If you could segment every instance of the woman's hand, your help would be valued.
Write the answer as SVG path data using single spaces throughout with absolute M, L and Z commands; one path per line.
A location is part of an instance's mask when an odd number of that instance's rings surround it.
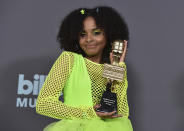
M 97 116 L 103 119 L 109 118 L 110 119 L 120 117 L 122 117 L 122 115 L 115 115 L 113 114 L 117 112 L 115 111 L 107 113 L 99 112 L 96 111 Z M 94 107 L 94 111 L 95 110 L 101 106 L 99 105 L 95 105 Z
M 122 48 L 123 52 L 120 58 L 120 62 L 124 62 L 125 60 L 127 49 L 127 45 L 128 41 L 124 40 L 123 43 L 124 43 L 123 46 L 123 50 Z M 111 51 L 110 56 L 110 60 L 112 65 L 113 59 L 113 55 Z

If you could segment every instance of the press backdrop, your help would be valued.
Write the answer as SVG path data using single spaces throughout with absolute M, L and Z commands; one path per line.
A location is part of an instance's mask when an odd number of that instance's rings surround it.
M 184 85 L 184 70 L 183 51 L 184 47 L 183 40 L 184 22 L 183 11 L 184 0 L 140 0 L 136 1 L 130 0 L 45 0 L 1 0 L 0 3 L 0 111 L 1 115 L 0 120 L 0 131 L 40 131 L 48 124 L 57 120 L 37 114 L 35 110 L 36 99 L 39 91 L 53 63 L 60 54 L 59 45 L 56 41 L 56 37 L 61 20 L 72 10 L 81 7 L 93 7 L 97 5 L 105 5 L 114 7 L 127 21 L 130 31 L 130 37 L 128 53 L 126 62 L 128 69 L 128 80 L 129 84 L 128 91 L 128 98 L 130 109 L 130 117 L 135 131 L 184 131 L 184 105 L 183 101 Z

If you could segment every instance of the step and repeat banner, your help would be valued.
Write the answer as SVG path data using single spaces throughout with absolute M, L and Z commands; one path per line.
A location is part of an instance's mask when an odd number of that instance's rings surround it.
M 114 7 L 125 19 L 129 27 L 130 35 L 129 47 L 126 62 L 128 70 L 128 101 L 130 109 L 130 118 L 135 131 L 183 131 L 184 127 L 183 123 L 184 119 L 184 105 L 183 98 L 184 86 L 183 82 L 184 78 L 184 63 L 183 59 L 184 53 L 183 35 L 184 25 L 183 8 L 184 2 L 179 0 L 173 1 L 169 0 L 141 0 L 137 1 L 115 0 L 66 0 L 38 0 L 17 0 L 13 1 L 7 0 L 1 0 L 0 3 L 0 111 L 1 115 L 0 120 L 0 131 L 42 131 L 44 127 L 50 123 L 58 120 L 37 114 L 35 109 L 37 96 L 54 62 L 62 52 L 59 48 L 59 44 L 55 41 L 61 21 L 68 13 L 74 9 L 81 7 L 93 7 L 99 5 L 104 5 Z

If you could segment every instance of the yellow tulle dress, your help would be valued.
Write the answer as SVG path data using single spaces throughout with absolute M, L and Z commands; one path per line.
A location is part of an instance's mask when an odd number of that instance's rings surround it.
M 97 116 L 93 108 L 94 105 L 99 104 L 103 93 L 106 89 L 107 79 L 102 77 L 102 73 L 104 66 L 103 64 L 98 64 L 91 61 L 79 54 L 73 53 L 74 52 L 63 51 L 52 67 L 45 81 L 37 99 L 36 108 L 37 113 L 54 118 L 59 119 L 59 122 L 54 122 L 46 126 L 43 130 L 46 131 L 133 131 L 132 125 L 128 117 L 129 115 L 129 109 L 127 99 L 127 89 L 128 85 L 126 72 L 127 72 L 125 63 L 121 61 L 120 66 L 125 67 L 125 76 L 122 82 L 118 82 L 115 88 L 111 91 L 117 94 L 117 105 L 118 109 L 117 113 L 122 115 L 122 117 L 110 119 L 102 119 Z M 61 95 L 62 92 L 64 97 L 64 102 L 60 101 L 59 98 Z

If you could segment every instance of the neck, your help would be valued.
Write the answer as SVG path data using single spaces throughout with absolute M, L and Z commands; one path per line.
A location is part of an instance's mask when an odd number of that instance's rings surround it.
M 101 57 L 102 59 L 101 55 L 99 56 L 87 56 L 86 58 L 96 63 L 100 63 L 101 61 Z

